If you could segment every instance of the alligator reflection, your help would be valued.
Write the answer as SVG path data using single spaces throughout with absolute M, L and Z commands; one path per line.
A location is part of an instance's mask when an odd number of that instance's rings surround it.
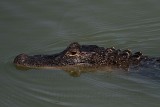
M 62 69 L 65 71 L 68 73 L 70 73 L 68 74 L 74 77 L 79 77 L 82 73 L 86 73 L 90 72 L 94 73 L 93 72 L 103 71 L 110 72 L 112 70 L 113 72 L 113 69 L 112 69 L 108 67 L 91 67 L 93 68 L 89 67 L 84 67 L 81 66 L 77 67 L 73 67 L 69 68 L 67 67 Z
M 67 67 L 55 68 L 51 67 L 53 68 L 49 67 L 51 68 L 47 67 L 49 68 L 42 68 L 36 67 L 38 68 L 32 68 L 21 66 L 16 66 L 15 64 L 16 68 L 17 69 L 23 71 L 27 71 L 33 69 L 39 69 L 37 70 L 42 69 L 40 70 L 45 69 L 46 69 L 50 70 L 48 69 L 54 70 L 52 69 L 57 70 L 62 70 L 69 74 L 70 76 L 75 77 L 80 77 L 81 75 L 81 74 L 85 73 L 89 73 L 89 72 L 93 73 L 98 72 L 104 72 L 108 73 L 111 72 L 109 73 L 115 72 L 113 73 L 118 72 L 122 72 L 120 73 L 125 74 L 136 75 L 146 77 L 154 80 L 158 80 L 159 82 L 160 78 L 160 69 L 152 68 L 147 68 L 136 66 L 128 68 L 123 69 L 119 68 L 107 67 L 109 66 L 105 67 L 107 66 L 100 67 L 96 66 L 92 67 L 82 66 L 72 66 L 68 67 L 67 65 Z
M 71 76 L 76 77 L 78 77 L 83 73 L 93 72 L 91 73 L 101 71 L 101 72 L 105 71 L 106 72 L 110 72 L 115 70 L 115 68 L 108 67 L 104 66 L 106 67 L 100 67 L 96 66 L 92 67 L 82 66 L 73 66 L 67 67 L 69 66 L 65 67 L 58 68 L 57 66 L 56 68 L 54 67 L 55 68 L 51 67 L 44 68 L 46 67 L 42 68 L 38 67 L 37 68 L 33 68 L 22 66 L 16 66 L 15 64 L 16 69 L 22 71 L 27 71 L 33 69 L 39 69 L 37 70 L 42 69 L 40 70 L 45 69 L 50 70 L 48 69 L 54 70 L 52 69 L 57 70 L 62 70 L 66 72 Z M 126 72 L 126 71 L 124 68 L 122 71 Z

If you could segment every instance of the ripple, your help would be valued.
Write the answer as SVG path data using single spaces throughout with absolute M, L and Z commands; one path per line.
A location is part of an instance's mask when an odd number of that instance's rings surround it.
M 33 69 L 26 71 L 17 70 L 12 63 L 15 56 L 18 54 L 23 52 L 31 55 L 34 54 L 53 54 L 62 51 L 72 42 L 78 41 L 81 44 L 93 44 L 105 47 L 114 47 L 122 49 L 131 49 L 134 51 L 141 51 L 146 55 L 159 56 L 160 25 L 159 8 L 159 3 L 157 0 L 149 1 L 133 1 L 126 2 L 126 0 L 119 0 L 119 2 L 114 0 L 101 2 L 97 1 L 75 1 L 71 0 L 67 1 L 52 1 L 48 0 L 44 3 L 43 1 L 35 2 L 25 1 L 27 2 L 5 1 L 2 0 L 1 5 L 2 9 L 1 10 L 1 39 L 2 45 L 0 45 L 1 50 L 0 61 L 0 106 L 5 107 L 28 107 L 28 105 L 31 107 L 49 107 L 53 106 L 58 107 L 105 107 L 121 106 L 125 107 L 132 106 L 152 106 L 159 107 L 160 91 L 159 74 L 159 70 L 147 69 L 142 70 L 145 72 L 137 72 L 125 73 L 118 70 L 114 72 L 107 72 L 103 71 L 83 73 L 79 78 L 72 77 L 62 70 L 37 70 Z

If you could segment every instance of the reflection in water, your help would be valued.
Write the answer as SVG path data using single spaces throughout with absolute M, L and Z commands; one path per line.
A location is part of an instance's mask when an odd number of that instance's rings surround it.
M 83 73 L 92 72 L 96 72 L 100 70 L 102 71 L 106 70 L 104 71 L 109 72 L 111 71 L 111 68 L 109 67 L 95 67 L 81 66 L 71 66 L 57 67 L 41 67 L 33 68 L 22 66 L 16 66 L 15 64 L 16 69 L 22 71 L 26 71 L 34 69 L 39 70 L 46 69 L 50 70 L 48 69 L 53 70 L 62 70 L 66 72 L 70 75 L 74 77 L 78 77 Z
M 105 66 L 96 66 L 92 67 L 84 66 L 71 66 L 59 67 L 55 68 L 57 67 L 44 68 L 46 67 L 42 68 L 44 67 L 36 68 L 32 68 L 20 66 L 16 66 L 15 64 L 16 69 L 22 71 L 28 71 L 33 69 L 40 70 L 44 69 L 53 70 L 62 70 L 69 74 L 70 76 L 75 77 L 79 77 L 82 75 L 80 74 L 86 73 L 94 73 L 98 72 L 103 73 L 101 72 L 105 73 L 103 72 L 110 73 L 115 73 L 115 72 L 124 74 L 125 76 L 126 74 L 131 76 L 133 75 L 137 75 L 141 76 L 155 80 L 160 80 L 160 69 L 158 68 L 147 68 L 135 66 L 134 68 L 134 66 L 127 69 L 117 68 Z M 93 74 L 89 74 L 91 75 Z

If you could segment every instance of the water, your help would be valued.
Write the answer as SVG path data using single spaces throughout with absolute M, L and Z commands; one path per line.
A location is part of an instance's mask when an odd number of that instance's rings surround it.
M 17 70 L 12 63 L 13 60 L 16 55 L 21 53 L 34 54 L 52 54 L 63 50 L 69 44 L 74 41 L 76 41 L 82 44 L 95 44 L 100 46 L 109 47 L 113 46 L 117 48 L 126 49 L 131 49 L 134 51 L 142 51 L 145 55 L 156 56 L 160 56 L 159 48 L 160 34 L 160 0 L 81 0 L 47 0 L 43 1 L 31 0 L 24 1 L 14 0 L 0 0 L 0 50 L 1 48 L 0 57 L 0 107 L 54 107 L 118 107 L 160 107 L 160 88 L 159 69 L 145 69 L 146 73 L 132 72 L 134 73 L 127 73 L 118 71 L 112 72 L 101 71 L 84 73 L 79 77 L 72 77 L 67 72 L 60 70 L 36 70 L 34 69 L 26 71 Z

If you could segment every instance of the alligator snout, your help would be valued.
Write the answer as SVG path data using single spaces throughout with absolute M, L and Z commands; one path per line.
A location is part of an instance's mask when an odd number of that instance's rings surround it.
M 25 64 L 29 58 L 29 56 L 25 54 L 20 54 L 17 56 L 16 57 L 14 60 L 14 63 L 17 65 L 25 65 Z

